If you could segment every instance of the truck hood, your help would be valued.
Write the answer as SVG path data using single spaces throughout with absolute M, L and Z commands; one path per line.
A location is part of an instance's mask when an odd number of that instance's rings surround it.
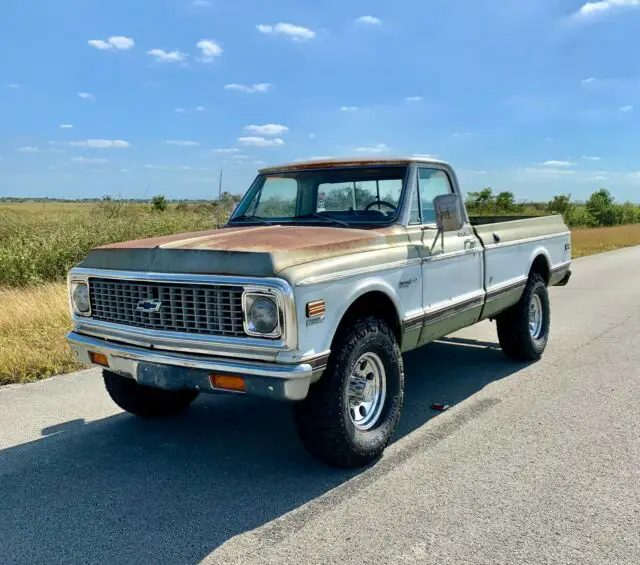
M 94 248 L 79 266 L 84 268 L 171 273 L 210 274 L 265 277 L 274 276 L 284 269 L 318 260 L 360 252 L 369 251 L 407 243 L 406 231 L 400 225 L 375 229 L 358 229 L 331 227 L 273 225 L 236 227 L 159 237 L 118 243 Z

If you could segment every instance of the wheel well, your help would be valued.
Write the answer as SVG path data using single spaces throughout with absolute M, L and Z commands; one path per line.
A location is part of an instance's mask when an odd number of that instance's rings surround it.
M 546 284 L 548 285 L 550 278 L 550 269 L 548 261 L 544 255 L 538 255 L 535 259 L 530 269 L 529 276 L 535 273 L 541 275 Z
M 394 333 L 399 344 L 401 344 L 402 334 L 400 321 L 394 303 L 386 293 L 378 291 L 372 291 L 363 295 L 353 302 L 343 316 L 341 320 L 335 335 L 334 340 L 348 327 L 361 317 L 374 316 L 386 322 Z

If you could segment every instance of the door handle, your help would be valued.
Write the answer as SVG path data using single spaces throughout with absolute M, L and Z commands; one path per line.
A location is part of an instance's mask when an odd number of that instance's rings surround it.
M 476 247 L 477 241 L 475 238 L 469 238 L 464 240 L 465 249 L 469 248 L 471 249 Z

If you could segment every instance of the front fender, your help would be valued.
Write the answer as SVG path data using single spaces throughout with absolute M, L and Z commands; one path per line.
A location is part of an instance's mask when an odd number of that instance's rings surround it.
M 386 295 L 393 303 L 399 323 L 401 323 L 404 316 L 402 305 L 396 292 L 389 282 L 379 279 L 366 279 L 353 286 L 350 293 L 346 295 L 344 301 L 335 318 L 329 331 L 330 337 L 329 343 L 331 343 L 335 335 L 342 320 L 349 309 L 358 299 L 367 294 L 373 292 L 380 292 Z
M 296 303 L 299 333 L 299 352 L 304 355 L 324 353 L 330 349 L 335 335 L 344 316 L 352 305 L 361 297 L 372 292 L 379 292 L 385 295 L 393 305 L 400 325 L 407 316 L 422 311 L 422 271 L 419 262 L 405 267 L 369 275 L 361 278 L 352 278 L 296 288 Z M 326 317 L 317 323 L 312 323 L 306 317 L 305 307 L 307 303 L 316 300 L 326 300 Z

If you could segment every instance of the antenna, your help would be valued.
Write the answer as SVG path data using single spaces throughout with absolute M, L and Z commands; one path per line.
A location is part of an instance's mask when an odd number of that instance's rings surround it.
M 221 200 L 222 184 L 223 172 L 221 167 L 220 171 L 219 180 L 219 184 L 218 199 L 216 209 L 216 228 L 220 228 L 220 214 Z

